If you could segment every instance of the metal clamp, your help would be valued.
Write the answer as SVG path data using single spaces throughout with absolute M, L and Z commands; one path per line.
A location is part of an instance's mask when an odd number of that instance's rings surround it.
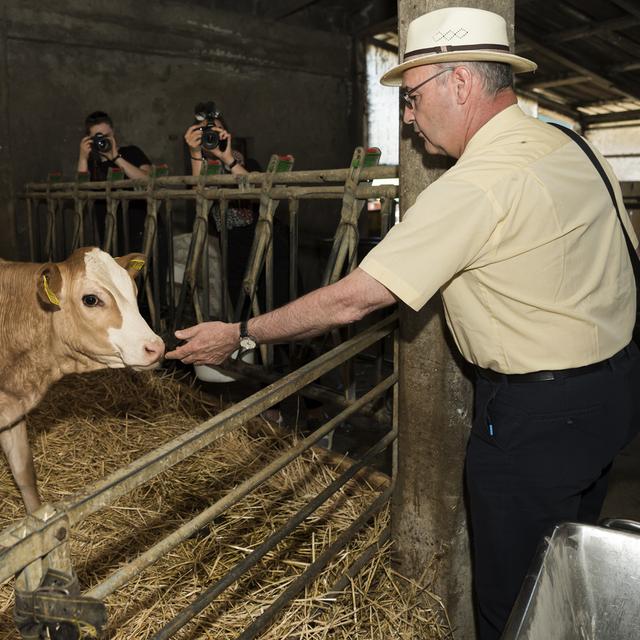
M 97 638 L 107 621 L 106 607 L 101 601 L 80 595 L 80 587 L 76 574 L 71 575 L 50 568 L 45 575 L 39 587 L 34 591 L 16 590 L 16 600 L 14 618 L 23 640 L 39 640 L 43 638 L 49 638 L 53 640 L 79 640 L 85 638 Z

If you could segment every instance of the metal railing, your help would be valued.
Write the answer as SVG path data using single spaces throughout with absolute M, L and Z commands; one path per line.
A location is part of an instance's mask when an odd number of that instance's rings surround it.
M 372 185 L 371 180 L 397 178 L 397 167 L 376 166 L 376 155 L 359 147 L 355 150 L 350 167 L 346 169 L 291 171 L 292 159 L 287 167 L 281 156 L 272 156 L 267 172 L 238 175 L 166 176 L 166 166 L 154 166 L 148 178 L 129 180 L 118 179 L 119 173 L 112 172 L 104 182 L 91 182 L 81 173 L 74 182 L 62 182 L 58 174 L 52 174 L 47 182 L 27 184 L 23 195 L 29 238 L 29 256 L 32 261 L 63 259 L 90 237 L 95 240 L 94 207 L 99 201 L 105 212 L 105 226 L 101 247 L 110 253 L 129 252 L 128 224 L 129 202 L 145 201 L 146 211 L 142 251 L 149 258 L 144 270 L 141 294 L 154 330 L 168 337 L 183 324 L 188 309 L 196 323 L 209 319 L 209 288 L 207 251 L 209 220 L 214 212 L 219 216 L 221 227 L 218 240 L 221 256 L 219 279 L 222 296 L 216 318 L 237 321 L 244 315 L 257 314 L 274 307 L 273 220 L 277 206 L 283 201 L 288 204 L 289 240 L 289 300 L 298 297 L 300 203 L 304 201 L 321 200 L 341 201 L 340 221 L 336 229 L 328 262 L 323 269 L 323 283 L 330 283 L 356 267 L 358 242 L 358 220 L 368 199 L 380 200 L 381 236 L 391 226 L 398 186 L 391 184 Z M 250 259 L 247 263 L 241 291 L 231 293 L 235 301 L 227 299 L 229 243 L 226 217 L 231 201 L 258 203 L 259 208 Z M 176 205 L 194 201 L 196 212 L 182 286 L 176 300 L 173 243 L 173 215 Z M 260 309 L 258 303 L 258 279 L 265 272 L 265 309 Z M 270 364 L 274 355 L 266 346 L 262 353 L 263 363 Z M 118 219 L 124 233 L 118 234 Z M 71 214 L 71 229 L 67 224 Z
M 373 345 L 396 332 L 397 311 L 307 364 L 126 466 L 89 486 L 82 492 L 54 505 L 44 505 L 38 511 L 0 533 L 0 583 L 18 572 L 22 572 L 16 583 L 20 588 L 34 590 L 48 568 L 70 571 L 68 541 L 70 528 L 140 486 L 239 427 L 247 421 Z M 332 496 L 376 455 L 394 443 L 397 435 L 397 364 L 393 372 L 360 397 L 349 402 L 342 411 L 304 439 L 294 444 L 254 475 L 130 562 L 119 568 L 84 595 L 102 599 L 127 583 L 145 569 L 257 488 L 328 434 L 350 416 L 382 396 L 393 387 L 395 400 L 393 418 L 388 432 L 367 453 L 362 459 L 351 466 L 221 579 L 204 589 L 193 602 L 155 634 L 157 640 L 170 637 L 216 598 L 219 594 L 264 557 L 267 553 Z M 393 489 L 393 479 L 390 487 L 383 491 L 337 539 L 238 637 L 245 639 L 255 638 L 281 609 L 320 573 L 322 569 L 388 501 Z M 370 551 L 365 551 L 362 559 L 355 561 L 354 566 L 362 565 Z M 393 351 L 397 357 L 397 339 Z

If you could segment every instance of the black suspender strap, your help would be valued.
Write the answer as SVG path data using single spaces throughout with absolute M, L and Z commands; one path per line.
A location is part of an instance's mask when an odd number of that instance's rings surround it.
M 622 220 L 616 196 L 612 185 L 606 172 L 593 151 L 586 141 L 579 135 L 571 129 L 556 123 L 550 123 L 555 127 L 570 137 L 583 151 L 587 156 L 598 172 L 604 183 L 608 191 L 615 208 L 625 239 L 634 275 L 636 290 L 636 322 L 634 328 L 633 335 L 636 342 L 640 347 L 640 260 Z

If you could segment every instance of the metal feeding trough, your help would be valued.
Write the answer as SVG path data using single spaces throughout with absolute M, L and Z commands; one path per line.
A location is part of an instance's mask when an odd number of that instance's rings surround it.
M 640 636 L 640 523 L 627 520 L 605 520 L 600 527 L 565 522 L 556 526 L 550 537 L 546 538 L 536 560 L 525 580 L 501 640 L 637 640 Z

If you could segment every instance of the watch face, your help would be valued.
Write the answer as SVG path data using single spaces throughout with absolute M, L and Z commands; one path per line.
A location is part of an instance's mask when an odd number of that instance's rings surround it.
M 249 336 L 245 336 L 240 339 L 240 345 L 242 348 L 247 350 L 256 348 L 256 342 L 253 338 Z

